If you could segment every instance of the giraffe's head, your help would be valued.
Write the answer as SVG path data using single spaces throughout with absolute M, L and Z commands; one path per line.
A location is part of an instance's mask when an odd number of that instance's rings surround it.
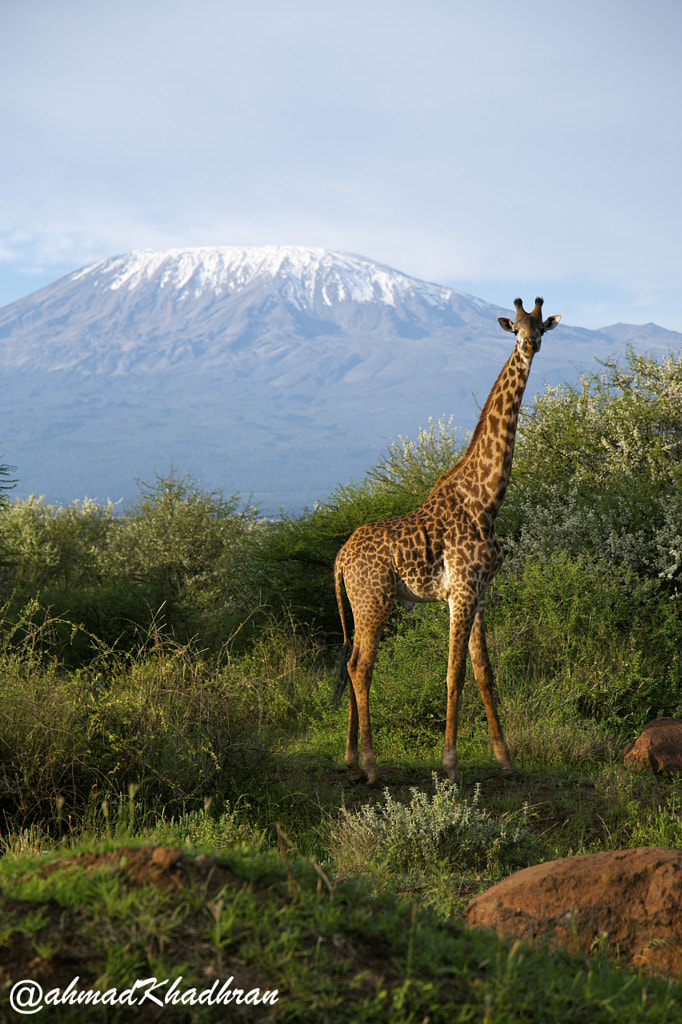
M 505 331 L 513 332 L 517 339 L 517 347 L 529 363 L 540 348 L 542 335 L 547 331 L 553 329 L 561 319 L 561 315 L 552 315 L 543 322 L 542 315 L 543 298 L 537 297 L 534 308 L 531 312 L 524 311 L 522 299 L 518 298 L 513 301 L 516 308 L 516 319 L 513 323 L 508 317 L 499 317 L 498 322 Z

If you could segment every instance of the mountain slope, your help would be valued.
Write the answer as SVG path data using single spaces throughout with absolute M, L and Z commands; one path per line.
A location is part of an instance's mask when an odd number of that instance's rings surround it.
M 509 352 L 510 340 L 496 322 L 506 311 L 466 294 L 415 279 L 362 257 L 299 247 L 224 248 L 132 253 L 102 260 L 0 310 L 0 350 L 3 460 L 17 465 L 21 494 L 36 492 L 64 502 L 86 495 L 102 499 L 134 496 L 136 475 L 148 479 L 174 465 L 193 472 L 206 485 L 253 496 L 268 512 L 324 498 L 336 484 L 360 476 L 396 434 L 412 436 L 431 418 L 453 415 L 455 424 L 472 428 L 479 408 Z M 678 344 L 682 337 L 649 325 L 642 329 L 620 324 L 596 333 L 561 323 L 536 357 L 526 400 L 547 380 L 554 384 L 622 346 L 621 338 L 647 349 Z
M 0 311 L 0 366 L 29 369 L 77 369 L 83 372 L 153 372 L 192 361 L 217 365 L 239 362 L 245 349 L 252 358 L 278 357 L 282 344 L 290 345 L 294 338 L 312 340 L 350 330 L 418 338 L 438 330 L 460 327 L 478 316 L 476 300 L 445 288 L 421 282 L 359 257 L 291 247 L 266 247 L 255 249 L 199 249 L 164 252 L 137 252 L 104 260 L 85 268 Z

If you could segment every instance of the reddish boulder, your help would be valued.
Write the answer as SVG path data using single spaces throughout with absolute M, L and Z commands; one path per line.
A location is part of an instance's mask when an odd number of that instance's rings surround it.
M 625 749 L 624 756 L 626 765 L 631 768 L 674 774 L 682 774 L 682 720 L 675 718 L 663 718 L 648 723 L 638 738 Z
M 537 944 L 561 945 L 573 952 L 590 953 L 596 948 L 625 961 L 628 966 L 674 977 L 682 976 L 682 850 L 666 848 L 641 848 L 599 853 L 543 863 L 517 872 L 475 898 L 465 910 L 467 925 L 484 927 Z

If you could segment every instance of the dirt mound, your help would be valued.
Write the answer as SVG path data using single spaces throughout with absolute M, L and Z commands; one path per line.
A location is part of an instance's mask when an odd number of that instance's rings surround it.
M 632 769 L 659 771 L 668 774 L 682 774 L 682 720 L 675 718 L 663 718 L 648 723 L 638 738 L 623 751 L 626 765 Z
M 465 918 L 468 925 L 485 927 L 538 944 L 562 945 L 572 952 L 590 953 L 598 949 L 626 961 L 628 966 L 674 977 L 682 976 L 682 850 L 666 848 L 645 848 L 600 853 L 552 861 L 519 871 L 475 898 L 467 907 Z
M 110 870 L 123 873 L 128 884 L 135 886 L 154 884 L 168 890 L 176 891 L 190 885 L 206 886 L 206 894 L 210 895 L 227 885 L 240 887 L 246 884 L 244 879 L 218 865 L 214 858 L 207 855 L 187 857 L 179 847 L 124 847 L 105 853 L 84 853 L 52 862 L 42 867 L 38 873 L 45 878 L 56 871 L 73 870 Z

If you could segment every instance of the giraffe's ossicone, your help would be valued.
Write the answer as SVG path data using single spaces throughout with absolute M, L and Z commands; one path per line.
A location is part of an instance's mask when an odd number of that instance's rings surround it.
M 484 601 L 486 590 L 504 560 L 493 526 L 510 479 L 519 410 L 534 354 L 539 350 L 543 334 L 556 326 L 562 317 L 555 315 L 542 320 L 542 298 L 537 298 L 532 312 L 525 312 L 521 299 L 515 299 L 516 320 L 499 317 L 500 327 L 516 336 L 514 349 L 492 388 L 464 456 L 437 481 L 424 505 L 407 515 L 360 526 L 339 551 L 335 563 L 335 586 L 344 639 L 340 664 L 340 687 L 350 680 L 350 710 L 345 762 L 353 778 L 375 783 L 379 776 L 371 738 L 369 691 L 379 642 L 395 600 L 410 602 L 448 601 L 450 613 L 449 650 L 447 681 L 447 711 L 443 763 L 451 781 L 458 782 L 457 731 L 459 701 L 464 682 L 467 648 L 485 707 L 495 755 L 507 772 L 515 770 L 501 727 L 493 690 L 493 676 L 485 638 Z M 354 634 L 351 646 L 343 604 L 343 585 L 353 613 Z M 361 738 L 362 768 L 358 753 L 358 730 Z

